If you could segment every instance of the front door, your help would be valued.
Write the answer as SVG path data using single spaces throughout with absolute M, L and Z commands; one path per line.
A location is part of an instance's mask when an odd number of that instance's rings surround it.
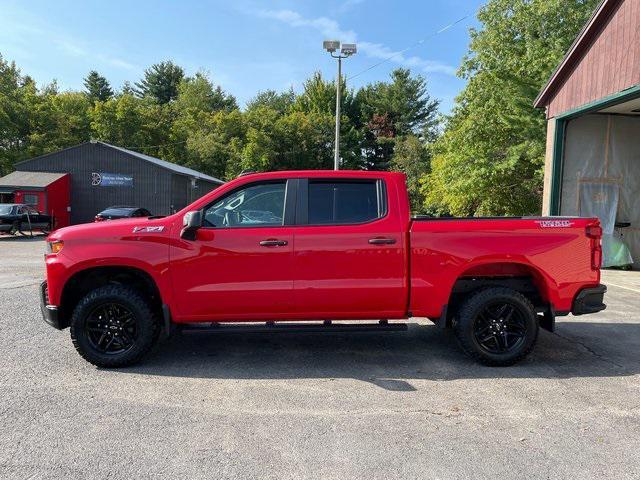
M 295 249 L 294 266 L 296 274 L 295 285 L 296 312 L 303 317 L 323 319 L 358 318 L 399 318 L 405 314 L 408 293 L 403 229 L 400 219 L 387 211 L 388 188 L 382 179 L 337 179 L 325 180 L 312 178 L 307 181 L 301 180 L 298 192 L 298 215 L 295 233 Z
M 288 197 L 293 198 L 294 193 L 285 180 L 246 184 L 216 200 L 204 209 L 204 221 L 195 241 L 181 240 L 171 247 L 171 273 L 177 308 L 176 319 L 180 321 L 235 320 L 266 320 L 280 318 L 290 313 L 293 306 L 293 231 L 289 219 L 293 222 L 292 211 L 284 208 Z

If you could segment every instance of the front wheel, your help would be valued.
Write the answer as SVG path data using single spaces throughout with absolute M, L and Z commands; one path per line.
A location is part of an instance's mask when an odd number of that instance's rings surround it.
M 70 323 L 70 335 L 75 348 L 84 359 L 99 367 L 111 368 L 131 365 L 139 361 L 152 347 L 156 339 L 157 322 L 149 304 L 136 290 L 120 285 L 107 285 L 91 291 L 79 302 L 74 311 Z
M 460 344 L 465 352 L 476 360 L 484 364 L 494 366 L 506 366 L 514 364 L 525 357 L 533 348 L 536 342 L 538 334 L 538 323 L 534 307 L 528 299 L 518 292 L 508 288 L 500 287 L 492 287 L 473 293 L 462 305 L 458 313 L 455 325 L 455 332 Z

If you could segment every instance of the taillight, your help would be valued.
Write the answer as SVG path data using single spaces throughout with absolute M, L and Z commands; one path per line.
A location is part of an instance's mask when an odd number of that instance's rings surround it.
M 593 224 L 587 225 L 586 229 L 586 233 L 587 237 L 591 239 L 592 248 L 591 261 L 591 266 L 592 270 L 598 270 L 601 268 L 602 260 L 602 253 L 601 240 L 603 233 L 602 228 L 598 222 Z
M 601 226 L 597 224 L 591 224 L 593 225 L 588 225 L 586 228 L 586 233 L 587 237 L 594 239 L 599 239 L 602 237 L 603 231 Z
M 592 270 L 597 270 L 601 268 L 602 260 L 602 249 L 599 243 L 598 243 L 596 247 L 592 250 L 592 264 L 591 266 Z

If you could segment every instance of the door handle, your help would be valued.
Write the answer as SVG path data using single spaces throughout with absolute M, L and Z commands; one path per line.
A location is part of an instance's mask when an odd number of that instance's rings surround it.
M 276 246 L 285 246 L 289 243 L 287 241 L 281 240 L 269 239 L 271 240 L 264 240 L 259 242 L 260 247 L 261 246 L 269 247 Z
M 385 238 L 379 237 L 377 238 L 373 238 L 368 240 L 368 243 L 374 245 L 381 245 L 394 244 L 396 243 L 396 239 L 390 238 Z

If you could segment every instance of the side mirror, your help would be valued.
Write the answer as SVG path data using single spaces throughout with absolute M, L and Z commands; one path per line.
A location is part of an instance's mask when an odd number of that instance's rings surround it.
M 190 211 L 184 215 L 183 220 L 183 227 L 179 236 L 183 239 L 192 241 L 196 240 L 196 234 L 197 230 L 201 227 L 202 223 L 202 211 Z

